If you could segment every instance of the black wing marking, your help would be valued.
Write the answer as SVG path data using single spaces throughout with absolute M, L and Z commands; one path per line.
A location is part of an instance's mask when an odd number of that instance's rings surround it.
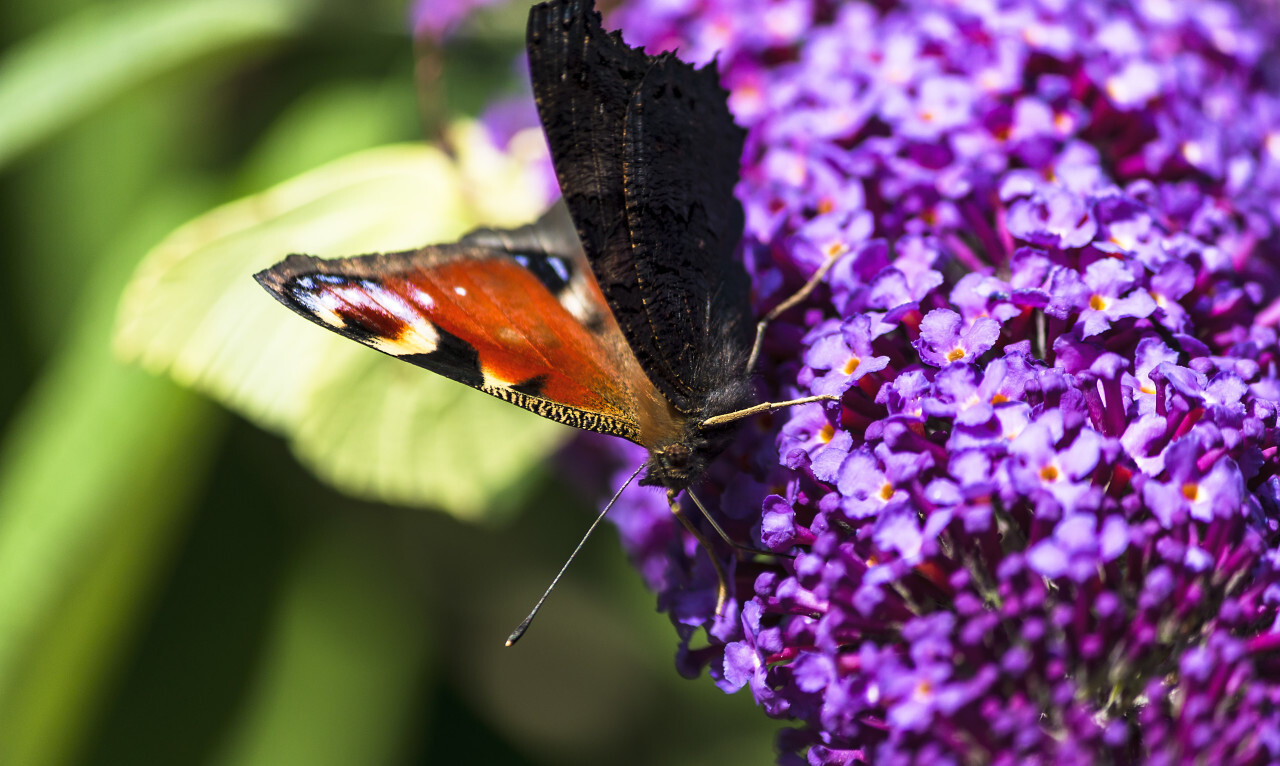
M 627 114 L 624 151 L 625 194 L 632 253 L 640 283 L 645 285 L 644 320 L 651 329 L 648 352 L 670 388 L 697 399 L 724 384 L 726 378 L 742 378 L 753 339 L 748 277 L 735 253 L 743 228 L 743 210 L 734 195 L 745 133 L 733 120 L 713 65 L 698 70 L 666 53 L 653 64 L 634 93 Z M 726 345 L 740 357 L 727 360 L 720 358 Z
M 748 290 L 745 272 L 732 258 L 742 227 L 741 208 L 733 197 L 744 134 L 733 122 L 713 68 L 696 69 L 670 56 L 655 58 L 625 44 L 618 33 L 605 33 L 590 0 L 557 0 L 531 9 L 527 41 L 533 89 L 564 197 L 597 280 L 631 349 L 654 385 L 681 411 L 690 412 L 727 376 L 742 375 L 750 345 Z M 722 358 L 726 348 L 742 356 L 740 365 L 704 364 L 710 354 Z

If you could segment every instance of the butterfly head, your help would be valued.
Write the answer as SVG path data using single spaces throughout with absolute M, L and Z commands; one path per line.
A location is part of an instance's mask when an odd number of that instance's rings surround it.
M 687 413 L 671 412 L 675 416 L 666 424 L 665 433 L 645 445 L 649 448 L 648 468 L 641 484 L 676 490 L 686 489 L 700 478 L 712 462 L 732 441 L 742 423 L 736 421 L 710 426 L 705 425 L 707 418 L 738 411 L 750 406 L 755 400 L 754 392 L 745 375 L 729 376 L 721 385 L 714 388 Z
M 732 437 L 732 429 L 716 429 L 727 433 L 713 435 L 699 435 L 691 439 L 658 446 L 651 449 L 646 474 L 639 482 L 645 485 L 659 486 L 675 490 L 683 490 L 695 482 L 705 471 L 712 460 L 725 448 Z

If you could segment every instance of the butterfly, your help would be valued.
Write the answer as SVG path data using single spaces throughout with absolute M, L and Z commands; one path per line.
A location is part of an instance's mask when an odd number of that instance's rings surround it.
M 642 484 L 665 487 L 673 512 L 710 552 L 712 548 L 678 508 L 677 495 L 691 486 L 733 437 L 741 420 L 754 413 L 827 397 L 759 404 L 751 380 L 765 321 L 754 321 L 747 273 L 735 253 L 743 228 L 743 210 L 733 194 L 746 133 L 734 123 L 714 66 L 695 68 L 669 53 L 653 56 L 625 44 L 618 32 L 606 33 L 591 0 L 552 0 L 530 9 L 526 47 L 534 95 L 563 197 L 534 223 L 516 229 L 479 229 L 457 241 L 408 251 L 328 260 L 294 254 L 254 278 L 282 304 L 326 329 L 566 425 L 628 439 L 649 449 Z M 728 586 L 715 555 L 711 557 L 721 581 L 718 609 Z M 532 614 L 507 643 L 520 637 Z

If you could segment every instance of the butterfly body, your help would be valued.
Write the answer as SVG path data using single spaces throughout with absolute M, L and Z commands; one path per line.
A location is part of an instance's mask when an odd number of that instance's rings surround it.
M 531 8 L 527 46 L 535 96 L 564 199 L 531 225 L 509 230 L 481 229 L 456 242 L 397 253 L 328 260 L 294 255 L 254 277 L 283 304 L 312 321 L 352 339 L 572 427 L 622 437 L 647 447 L 650 454 L 643 483 L 678 491 L 688 488 L 732 439 L 737 423 L 707 424 L 710 419 L 750 407 L 756 400 L 749 377 L 754 328 L 747 275 L 734 253 L 742 230 L 742 209 L 733 195 L 745 133 L 734 124 L 713 67 L 696 69 L 668 54 L 654 57 L 626 45 L 617 33 L 605 33 L 589 0 L 558 0 Z

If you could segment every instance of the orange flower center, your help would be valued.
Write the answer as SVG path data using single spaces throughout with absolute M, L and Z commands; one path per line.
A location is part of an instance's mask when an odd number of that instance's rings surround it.
M 824 443 L 829 443 L 833 437 L 835 432 L 835 428 L 831 423 L 826 423 L 818 433 L 818 438 Z

